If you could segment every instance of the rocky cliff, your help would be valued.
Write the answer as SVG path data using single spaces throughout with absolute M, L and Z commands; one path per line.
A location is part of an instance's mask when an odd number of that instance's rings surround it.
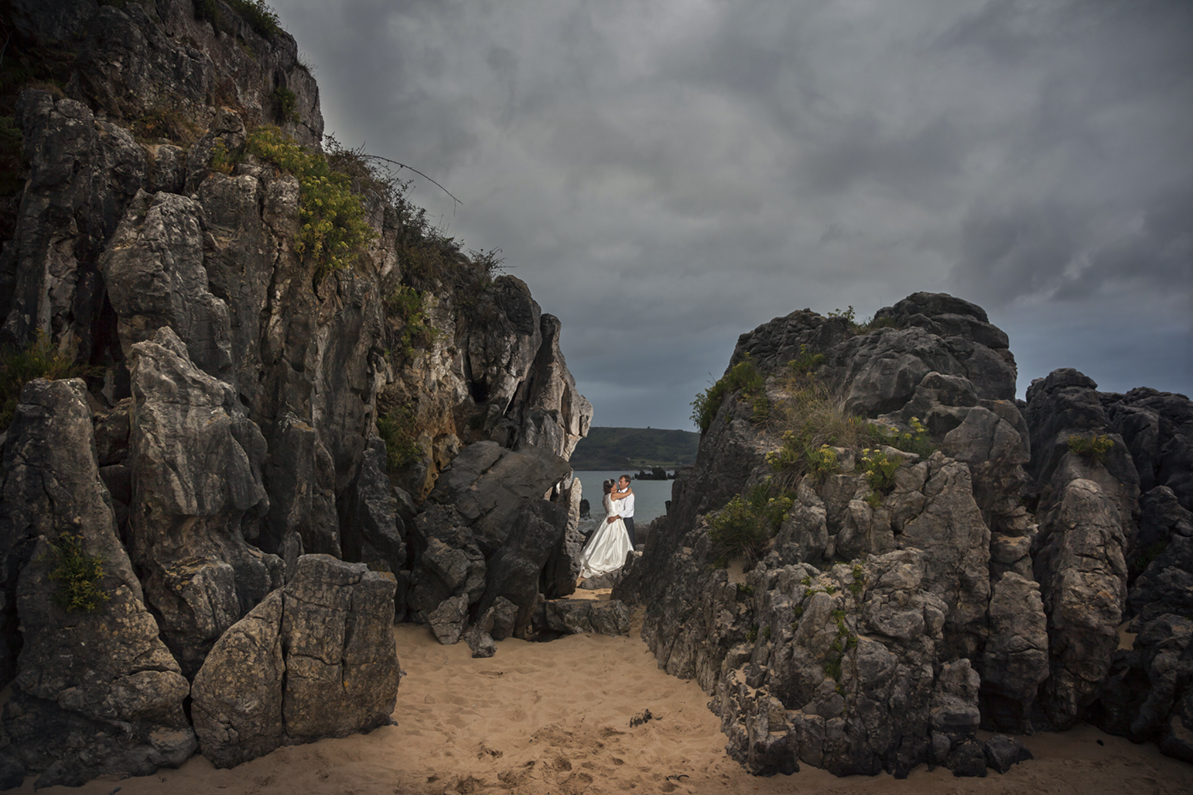
M 390 626 L 395 617 L 428 622 L 445 642 L 513 633 L 531 634 L 542 595 L 565 596 L 575 584 L 570 562 L 579 496 L 566 461 L 592 419 L 560 352 L 560 326 L 491 255 L 469 253 L 431 228 L 397 179 L 364 153 L 324 143 L 317 85 L 266 5 L 248 0 L 101 2 L 94 0 L 13 0 L 5 6 L 1 116 L 6 176 L 0 210 L 0 319 L 7 401 L 0 448 L 0 680 L 13 683 L 0 734 L 0 772 L 6 783 L 37 773 L 39 785 L 80 782 L 104 773 L 141 773 L 183 761 L 198 747 L 217 764 L 235 764 L 283 744 L 366 730 L 386 721 L 399 685 Z
M 1124 395 L 1099 393 L 1093 381 L 1074 370 L 1060 370 L 1030 385 L 1026 403 L 1014 401 L 1016 369 L 1005 335 L 974 305 L 947 295 L 918 293 L 878 312 L 867 327 L 804 310 L 769 322 L 740 338 L 724 378 L 696 401 L 704 428 L 697 464 L 676 478 L 670 515 L 656 525 L 645 550 L 613 595 L 645 606 L 643 635 L 663 669 L 696 680 L 710 694 L 733 756 L 755 773 L 791 772 L 804 762 L 841 774 L 907 771 L 920 762 L 946 765 L 959 775 L 984 775 L 988 763 L 1000 769 L 1015 757 L 1013 741 L 1001 735 L 984 744 L 974 739 L 977 728 L 1007 732 L 1062 730 L 1083 719 L 1136 740 L 1156 740 L 1164 752 L 1193 762 L 1193 559 L 1189 558 L 1193 405 L 1187 397 L 1140 388 Z

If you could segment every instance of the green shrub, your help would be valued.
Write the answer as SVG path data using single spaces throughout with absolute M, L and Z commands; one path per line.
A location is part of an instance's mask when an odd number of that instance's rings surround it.
M 866 333 L 883 328 L 895 328 L 897 325 L 894 318 L 888 316 L 880 317 L 874 316 L 867 321 L 858 325 L 855 330 L 860 333 Z
M 822 481 L 839 470 L 838 456 L 834 449 L 825 444 L 815 450 L 805 451 L 805 455 L 809 476 Z
M 274 89 L 272 96 L 272 109 L 274 120 L 280 124 L 299 121 L 299 116 L 297 112 L 297 97 L 294 91 L 280 86 Z
M 752 419 L 756 422 L 763 422 L 769 417 L 770 407 L 765 392 L 765 380 L 747 353 L 746 357 L 714 384 L 696 397 L 692 403 L 693 409 L 691 417 L 702 433 L 706 432 L 715 418 L 726 396 L 740 390 L 744 399 L 750 402 L 753 410 Z
M 132 122 L 132 130 L 138 141 L 151 143 L 164 140 L 187 147 L 194 143 L 200 135 L 198 126 L 178 110 L 172 107 L 158 106 L 147 111 Z
M 904 432 L 871 423 L 868 426 L 873 444 L 884 444 L 904 452 L 914 453 L 922 458 L 927 458 L 937 449 L 932 443 L 926 428 L 917 417 L 910 420 L 911 432 Z
M 759 484 L 728 502 L 710 521 L 710 538 L 714 560 L 727 562 L 735 558 L 743 558 L 749 561 L 757 560 L 764 554 L 770 539 L 778 530 L 793 505 L 793 499 L 788 495 L 772 496 L 770 484 Z
M 407 358 L 413 355 L 416 346 L 426 346 L 435 338 L 435 331 L 426 318 L 425 296 L 413 288 L 405 285 L 399 285 L 386 296 L 385 304 L 391 315 L 402 324 L 399 341 L 402 351 Z
M 320 280 L 330 272 L 349 267 L 375 234 L 364 218 L 365 212 L 359 197 L 352 190 L 352 180 L 350 175 L 331 169 L 324 155 L 307 151 L 275 127 L 263 126 L 249 136 L 247 147 L 250 152 L 295 176 L 300 182 L 300 230 L 294 249 L 301 255 L 311 258 L 316 264 L 316 280 Z
M 883 495 L 889 494 L 895 488 L 895 474 L 901 462 L 898 458 L 888 458 L 885 452 L 872 448 L 865 448 L 863 452 L 861 463 L 867 482 L 874 491 Z
M 63 534 L 56 543 L 50 543 L 51 554 L 56 564 L 49 574 L 49 578 L 60 585 L 54 601 L 66 611 L 89 613 L 98 610 L 111 597 L 102 587 L 103 569 L 103 559 L 87 552 L 81 535 Z
M 855 597 L 859 597 L 864 588 L 865 579 L 863 566 L 855 563 L 851 568 L 852 580 L 848 587 Z
M 209 168 L 213 171 L 229 175 L 231 174 L 236 164 L 236 159 L 226 148 L 223 140 L 217 140 L 213 146 Z
M 33 341 L 23 349 L 16 349 L 6 346 L 0 350 L 0 431 L 6 429 L 11 422 L 17 406 L 21 392 L 26 384 L 37 378 L 53 380 L 94 375 L 95 369 L 89 366 L 80 365 L 57 349 L 43 332 L 38 331 Z
M 851 328 L 857 326 L 855 319 L 856 317 L 854 308 L 850 305 L 846 310 L 836 309 L 828 313 L 828 318 L 838 318 L 843 319 L 849 324 Z
M 810 373 L 823 364 L 827 357 L 822 353 L 813 353 L 807 349 L 807 344 L 801 344 L 799 356 L 788 363 L 792 372 L 799 375 L 805 375 Z
M 388 470 L 392 473 L 396 473 L 412 465 L 422 458 L 423 451 L 417 440 L 418 434 L 417 417 L 408 407 L 400 406 L 377 418 L 378 435 L 386 442 Z
M 1085 462 L 1090 464 L 1103 462 L 1106 454 L 1114 447 L 1114 441 L 1105 435 L 1098 434 L 1089 436 L 1072 435 L 1067 440 L 1069 450 L 1074 454 L 1082 458 Z
M 743 497 L 739 495 L 731 500 L 711 519 L 709 536 L 712 546 L 714 558 L 728 560 L 736 558 L 757 559 L 762 555 L 771 535 L 767 528 Z
M 1150 545 L 1142 551 L 1130 561 L 1132 567 L 1135 571 L 1140 572 L 1144 571 L 1155 559 L 1165 552 L 1170 542 L 1170 539 L 1162 539 Z

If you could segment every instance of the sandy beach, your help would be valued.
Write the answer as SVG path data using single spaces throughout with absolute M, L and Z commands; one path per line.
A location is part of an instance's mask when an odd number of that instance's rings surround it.
M 234 769 L 217 771 L 205 758 L 195 756 L 182 767 L 141 778 L 96 780 L 80 788 L 49 787 L 38 792 L 94 795 L 172 793 L 358 795 L 502 793 L 593 795 L 631 791 L 650 793 L 990 793 L 1063 793 L 1193 793 L 1193 766 L 1162 756 L 1153 745 L 1136 745 L 1085 725 L 1064 735 L 1042 734 L 1022 738 L 1037 758 L 1000 775 L 992 771 L 985 779 L 957 779 L 948 770 L 919 768 L 901 782 L 888 775 L 840 778 L 807 766 L 793 776 L 751 777 L 726 756 L 718 719 L 707 708 L 708 697 L 694 684 L 662 673 L 639 636 L 637 621 L 631 637 L 571 636 L 545 644 L 509 639 L 499 642 L 496 657 L 473 660 L 466 644 L 440 646 L 426 627 L 400 624 L 394 631 L 405 676 L 400 687 L 393 724 L 365 735 L 284 748 Z M 33 793 L 33 777 L 18 792 Z M 649 710 L 652 719 L 631 726 Z

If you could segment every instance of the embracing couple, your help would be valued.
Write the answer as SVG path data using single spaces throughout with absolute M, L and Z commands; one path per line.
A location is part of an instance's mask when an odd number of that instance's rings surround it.
M 628 554 L 634 547 L 633 519 L 634 511 L 634 496 L 628 475 L 622 475 L 615 483 L 611 478 L 603 482 L 605 518 L 586 543 L 580 558 L 581 567 L 580 578 L 586 579 L 622 568 Z

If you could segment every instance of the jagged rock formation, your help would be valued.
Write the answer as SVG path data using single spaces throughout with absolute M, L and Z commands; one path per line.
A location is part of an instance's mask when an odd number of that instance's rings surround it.
M 142 589 L 120 539 L 111 502 L 99 474 L 86 391 L 81 380 L 30 383 L 9 432 L 3 460 L 4 482 L 0 513 L 0 542 L 10 551 L 5 574 L 14 579 L 15 613 L 22 625 L 20 635 L 12 628 L 4 634 L 9 653 L 19 650 L 13 694 L 4 709 L 4 733 L 11 744 L 4 752 L 23 769 L 40 772 L 38 787 L 59 784 L 74 786 L 106 773 L 148 774 L 162 765 L 176 766 L 193 754 L 196 739 L 182 709 L 190 687 L 177 662 L 159 636 L 158 626 L 142 599 Z M 102 612 L 66 611 L 60 604 L 67 585 L 58 571 L 73 545 L 105 562 L 101 584 Z
M 560 321 L 542 312 L 526 285 L 430 231 L 419 213 L 359 155 L 320 151 L 323 129 L 317 87 L 290 36 L 243 6 L 180 0 L 118 4 L 79 0 L 15 0 L 4 7 L 8 62 L 52 64 L 61 89 L 0 90 L 0 112 L 22 139 L 18 192 L 0 199 L 0 341 L 18 350 L 43 339 L 53 354 L 76 362 L 85 381 L 31 382 L 19 396 L 14 420 L 0 440 L 0 684 L 14 683 L 0 730 L 3 775 L 40 774 L 40 783 L 78 783 L 103 773 L 142 773 L 186 759 L 199 743 L 217 764 L 234 764 L 285 743 L 366 730 L 386 720 L 398 685 L 389 624 L 396 617 L 427 622 L 444 642 L 532 634 L 543 598 L 571 593 L 580 495 L 566 461 L 593 416 L 563 362 Z M 300 144 L 352 184 L 365 232 L 334 265 L 309 238 L 308 186 L 259 146 L 263 125 L 293 153 Z M 82 560 L 100 563 L 96 612 L 70 611 L 54 600 L 53 551 L 77 537 Z M 313 640 L 301 621 L 344 628 L 344 637 Z M 250 685 L 268 696 L 248 715 L 236 693 Z M 371 690 L 339 686 L 362 678 L 387 682 Z M 259 665 L 246 669 L 234 659 L 251 647 Z M 181 707 L 191 697 L 194 728 Z
M 1187 502 L 1188 398 L 1145 390 L 1102 396 L 1091 381 L 1075 371 L 1058 371 L 1032 385 L 1026 404 L 1014 402 L 1015 365 L 1005 338 L 980 308 L 950 296 L 918 293 L 878 312 L 870 329 L 853 328 L 846 318 L 795 312 L 740 337 L 725 378 L 752 364 L 766 385 L 726 394 L 702 438 L 697 465 L 676 477 L 670 514 L 656 525 L 643 554 L 613 591 L 615 597 L 645 605 L 643 637 L 667 672 L 698 680 L 721 719 L 730 754 L 755 773 L 792 772 L 801 761 L 839 773 L 905 772 L 920 762 L 946 765 L 959 775 L 984 775 L 988 761 L 1000 769 L 1021 755 L 1003 740 L 984 745 L 973 738 L 975 730 L 1065 729 L 1083 718 L 1138 739 L 1158 739 L 1166 753 L 1191 758 L 1187 610 L 1191 583 Z M 881 454 L 848 446 L 800 449 L 806 385 L 815 381 L 852 413 L 912 439 L 920 422 L 937 451 L 918 454 L 897 450 L 890 430 L 872 437 Z M 760 487 L 773 496 L 786 488 L 792 504 L 756 561 L 737 574 L 718 567 L 727 502 Z M 1105 437 L 1097 460 L 1073 451 L 1072 436 Z M 1119 626 L 1134 613 L 1135 649 L 1120 649 Z M 880 488 L 872 463 L 878 456 L 890 462 L 891 476 Z M 810 469 L 795 479 L 786 468 L 794 458 Z M 1152 552 L 1144 563 L 1140 538 Z
M 1058 610 L 1050 623 L 1050 720 L 1061 727 L 1086 717 L 1109 731 L 1140 741 L 1155 740 L 1168 755 L 1193 760 L 1193 718 L 1188 624 L 1193 601 L 1193 572 L 1190 470 L 1188 462 L 1193 454 L 1193 404 L 1184 396 L 1139 387 L 1123 395 L 1098 392 L 1094 381 L 1073 369 L 1061 369 L 1031 384 L 1026 410 L 1036 447 L 1028 493 L 1045 518 L 1033 552 L 1042 589 Z M 1105 439 L 1106 449 L 1098 456 L 1081 455 L 1069 447 L 1072 438 Z M 1126 619 L 1136 642 L 1124 649 L 1118 629 Z

